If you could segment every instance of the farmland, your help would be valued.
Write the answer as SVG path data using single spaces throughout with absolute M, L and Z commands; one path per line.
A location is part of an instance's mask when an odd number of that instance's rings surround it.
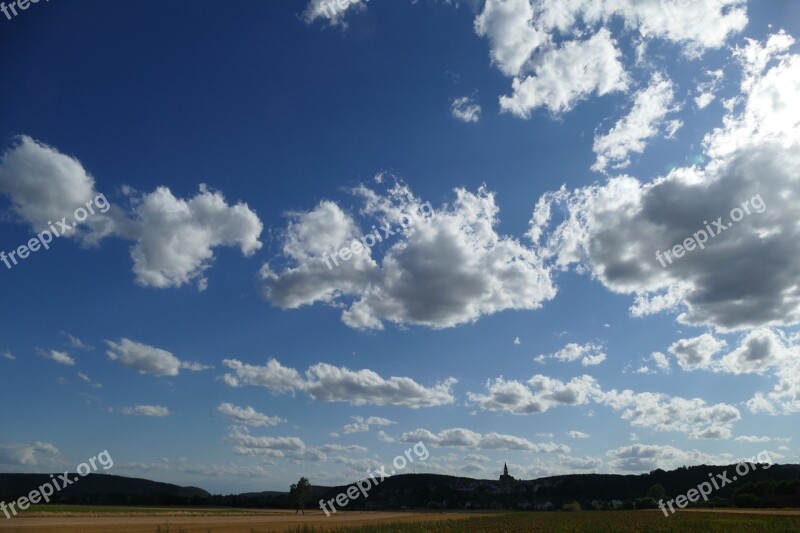
M 228 533 L 301 533 L 346 531 L 352 533 L 464 533 L 543 533 L 547 532 L 566 533 L 636 533 L 643 532 L 666 533 L 689 532 L 763 533 L 800 531 L 800 511 L 739 510 L 683 511 L 667 518 L 659 511 L 571 512 L 489 514 L 408 512 L 344 512 L 329 518 L 318 512 L 311 512 L 303 516 L 283 511 L 192 510 L 144 509 L 130 510 L 108 509 L 104 512 L 100 509 L 83 510 L 65 507 L 49 513 L 34 513 L 0 524 L 0 531 L 34 533 L 50 532 L 83 533 L 194 533 L 205 532 Z

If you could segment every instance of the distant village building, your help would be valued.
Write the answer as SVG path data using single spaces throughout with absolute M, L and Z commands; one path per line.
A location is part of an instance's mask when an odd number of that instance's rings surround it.
M 514 477 L 510 476 L 508 470 L 507 463 L 504 463 L 504 470 L 503 474 L 499 477 L 499 481 L 502 486 L 506 486 L 511 484 L 515 482 L 516 480 Z

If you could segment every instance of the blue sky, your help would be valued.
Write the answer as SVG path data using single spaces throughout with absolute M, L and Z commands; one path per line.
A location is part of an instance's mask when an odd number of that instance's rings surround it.
M 195 485 L 217 492 L 283 489 L 302 474 L 323 485 L 354 480 L 422 440 L 432 456 L 415 470 L 494 478 L 507 460 L 513 476 L 529 478 L 568 472 L 638 472 L 691 464 L 728 462 L 766 450 L 779 462 L 797 462 L 797 417 L 800 410 L 800 301 L 796 298 L 800 95 L 800 8 L 788 0 L 691 2 L 612 0 L 563 4 L 533 0 L 354 2 L 331 19 L 306 0 L 275 2 L 132 3 L 41 2 L 0 21 L 0 151 L 0 249 L 7 255 L 89 202 L 96 208 L 75 230 L 0 270 L 4 309 L 0 327 L 0 398 L 13 407 L 0 426 L 0 472 L 54 471 L 108 450 L 115 462 L 113 473 Z M 399 233 L 329 270 L 322 257 L 426 204 L 433 210 Z M 655 258 L 748 200 L 753 213 L 663 269 Z

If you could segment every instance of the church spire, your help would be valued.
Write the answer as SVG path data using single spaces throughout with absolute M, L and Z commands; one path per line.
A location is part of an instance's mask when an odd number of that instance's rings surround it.
M 508 476 L 509 475 L 507 465 L 508 464 L 504 462 L 504 476 Z

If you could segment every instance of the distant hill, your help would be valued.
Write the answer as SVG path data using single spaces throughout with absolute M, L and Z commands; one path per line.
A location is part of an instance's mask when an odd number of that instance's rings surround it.
M 654 485 L 661 485 L 667 500 L 681 495 L 709 480 L 709 475 L 721 474 L 727 470 L 729 478 L 735 476 L 735 465 L 721 466 L 700 465 L 668 471 L 658 469 L 648 473 L 624 475 L 612 474 L 582 474 L 555 476 L 530 480 L 518 480 L 504 484 L 496 480 L 479 480 L 468 478 L 429 474 L 405 474 L 391 477 L 369 490 L 367 499 L 360 496 L 347 504 L 347 509 L 370 508 L 422 507 L 471 508 L 533 508 L 535 486 L 535 500 L 538 507 L 544 509 L 559 509 L 573 502 L 579 502 L 582 508 L 603 508 L 614 505 L 615 501 L 630 508 L 654 507 L 654 500 L 647 495 Z M 784 506 L 789 505 L 800 506 L 800 465 L 774 465 L 765 470 L 761 465 L 745 476 L 713 491 L 710 497 L 715 505 L 733 505 L 735 492 L 743 491 L 757 493 L 763 505 Z M 346 491 L 352 484 L 332 488 L 320 497 L 327 501 Z M 781 498 L 765 493 L 770 492 L 781 492 Z
M 736 465 L 720 466 L 701 465 L 668 471 L 658 469 L 647 473 L 626 475 L 608 474 L 582 474 L 554 476 L 532 480 L 515 480 L 503 483 L 496 479 L 485 480 L 434 474 L 407 474 L 394 476 L 369 489 L 367 499 L 360 496 L 349 503 L 345 509 L 418 507 L 532 509 L 534 500 L 539 509 L 559 509 L 576 501 L 583 509 L 630 508 L 646 508 L 655 506 L 652 488 L 657 485 L 663 488 L 663 497 L 669 499 L 684 494 L 716 475 L 727 471 L 733 477 Z M 66 504 L 218 506 L 257 508 L 291 508 L 287 492 L 268 491 L 226 495 L 212 495 L 198 487 L 185 487 L 142 479 L 100 474 L 91 474 L 54 495 L 52 502 Z M 708 505 L 729 506 L 737 503 L 749 506 L 800 506 L 800 465 L 774 465 L 765 470 L 762 464 L 748 474 L 712 492 Z M 0 474 L 0 501 L 11 502 L 50 481 L 49 474 Z M 346 491 L 352 485 L 334 486 L 315 486 L 312 479 L 312 498 L 307 507 L 316 508 L 320 499 L 329 500 Z
M 183 504 L 198 501 L 207 500 L 212 496 L 206 491 L 196 487 L 185 487 L 143 479 L 101 474 L 90 474 L 53 495 L 51 501 L 61 503 L 124 504 Z M 0 501 L 10 502 L 52 481 L 49 474 L 0 474 Z M 58 473 L 54 476 L 58 480 Z M 74 477 L 74 472 L 70 477 Z

